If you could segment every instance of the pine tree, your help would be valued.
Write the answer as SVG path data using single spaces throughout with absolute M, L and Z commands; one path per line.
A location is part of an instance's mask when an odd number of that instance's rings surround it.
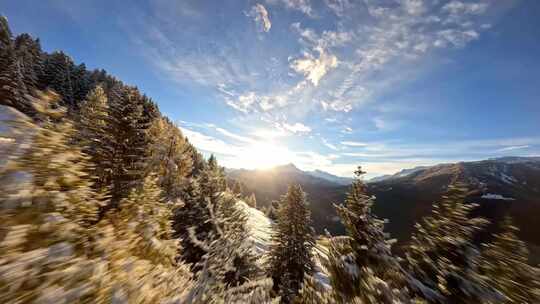
M 19 59 L 15 50 L 11 32 L 6 18 L 2 16 L 0 19 L 0 104 L 13 107 L 26 114 L 34 114 L 35 112 L 25 96 L 28 92 L 24 80 L 23 70 Z
M 71 58 L 63 52 L 54 52 L 46 57 L 45 55 L 44 66 L 44 71 L 40 83 L 44 84 L 44 86 L 53 90 L 61 96 L 64 105 L 71 109 L 75 107 L 73 84 L 72 76 L 74 68 L 74 64 Z
M 150 153 L 148 169 L 157 173 L 159 177 L 159 183 L 163 190 L 165 195 L 170 199 L 178 199 L 181 195 L 188 182 L 189 177 L 192 173 L 193 161 L 193 157 L 190 152 L 187 141 L 178 128 L 165 118 L 158 118 L 153 121 L 151 126 L 148 131 L 150 140 Z
M 406 252 L 407 271 L 419 282 L 429 289 L 411 287 L 416 296 L 432 302 L 449 303 L 481 303 L 490 301 L 495 302 L 500 301 L 500 296 L 488 283 L 478 270 L 480 255 L 473 243 L 473 237 L 489 222 L 482 218 L 471 218 L 470 213 L 477 205 L 464 203 L 467 191 L 465 185 L 457 183 L 450 186 L 441 203 L 435 205 L 431 216 L 424 218 L 423 223 L 418 224 Z
M 109 176 L 112 166 L 112 150 L 111 152 L 112 139 L 109 133 L 110 121 L 107 97 L 100 85 L 89 93 L 81 107 L 78 123 L 79 133 L 77 137 L 81 144 L 85 147 L 84 151 L 90 156 L 91 160 L 94 165 L 91 170 L 91 175 L 96 177 L 96 181 L 95 185 L 98 190 L 106 187 L 105 180 Z
M 73 92 L 73 96 L 74 104 L 78 107 L 81 101 L 83 101 L 91 89 L 89 76 L 84 63 L 74 66 L 71 76 L 72 76 Z
M 177 209 L 174 216 L 174 224 L 176 235 L 182 239 L 182 243 L 183 249 L 181 257 L 185 262 L 193 266 L 193 269 L 198 270 L 197 264 L 202 258 L 205 252 L 197 245 L 193 243 L 190 235 L 190 231 L 195 234 L 196 238 L 202 241 L 208 240 L 211 234 L 214 233 L 215 226 L 210 222 L 210 215 L 209 206 L 218 206 L 218 201 L 221 194 L 226 190 L 225 177 L 222 168 L 220 168 L 214 156 L 212 155 L 205 166 L 196 179 L 192 178 L 185 190 L 183 196 L 183 206 Z
M 519 229 L 513 225 L 510 218 L 506 218 L 502 227 L 502 231 L 494 236 L 493 242 L 485 245 L 482 254 L 481 270 L 488 279 L 489 285 L 494 287 L 505 296 L 505 303 L 540 303 L 540 288 L 539 269 L 528 264 L 529 253 L 524 242 L 520 240 L 516 234 Z
M 311 223 L 310 214 L 306 200 L 306 196 L 299 185 L 294 185 L 289 187 L 287 194 L 281 198 L 275 230 L 275 234 L 272 238 L 273 243 L 270 248 L 267 274 L 273 279 L 274 285 L 274 290 L 281 296 L 283 303 L 290 303 L 298 293 L 305 276 L 312 274 L 314 266 L 312 259 L 312 250 L 315 244 L 314 233 Z
M 14 44 L 14 48 L 20 63 L 23 76 L 23 81 L 30 92 L 38 88 L 39 82 L 39 78 L 43 73 L 43 55 L 40 44 L 38 39 L 34 40 L 29 34 L 21 34 L 15 38 Z
M 208 160 L 206 165 L 204 169 L 200 175 L 199 180 L 203 196 L 211 197 L 217 194 L 226 190 L 226 180 L 224 170 L 223 168 L 219 166 L 217 160 L 214 155 L 211 155 Z M 212 200 L 211 203 L 215 203 Z
M 402 301 L 407 298 L 407 294 L 399 290 L 402 275 L 397 259 L 391 254 L 391 242 L 384 230 L 385 222 L 374 215 L 371 210 L 374 199 L 366 194 L 365 184 L 361 181 L 361 176 L 365 173 L 360 168 L 355 172 L 356 177 L 346 197 L 344 206 L 335 206 L 347 231 L 347 238 L 330 238 L 329 252 L 325 268 L 329 269 L 334 298 L 341 303 L 357 302 L 364 303 L 393 303 L 398 300 Z
M 108 126 L 108 132 L 112 139 L 110 164 L 111 164 L 110 172 L 109 176 L 105 178 L 105 184 L 110 185 L 113 207 L 116 206 L 121 199 L 127 197 L 132 188 L 140 186 L 144 178 L 148 164 L 149 142 L 147 131 L 149 127 L 148 119 L 144 116 L 140 96 L 137 90 L 133 88 L 117 86 L 111 90 L 109 97 L 109 112 L 110 122 Z

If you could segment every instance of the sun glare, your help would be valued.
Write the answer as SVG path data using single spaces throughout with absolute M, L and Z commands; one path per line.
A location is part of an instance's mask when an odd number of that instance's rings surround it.
M 241 158 L 243 163 L 240 165 L 245 168 L 260 169 L 266 169 L 285 164 L 291 162 L 291 153 L 285 148 L 278 145 L 265 143 L 256 143 L 246 148 L 244 153 L 245 155 Z

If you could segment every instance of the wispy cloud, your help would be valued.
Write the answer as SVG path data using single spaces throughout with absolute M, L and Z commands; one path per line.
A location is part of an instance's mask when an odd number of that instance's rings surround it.
M 323 6 L 315 6 L 308 0 L 267 0 L 250 6 L 246 14 L 256 22 L 258 31 L 263 33 L 274 29 L 267 8 L 271 5 L 273 17 L 283 19 L 283 8 L 318 18 L 290 22 L 290 31 L 281 29 L 279 41 L 274 41 L 267 35 L 261 45 L 245 43 L 258 34 L 250 31 L 227 33 L 227 26 L 220 27 L 213 23 L 208 25 L 209 36 L 204 32 L 195 37 L 188 37 L 192 47 L 186 47 L 181 26 L 169 27 L 161 25 L 140 27 L 143 30 L 132 30 L 134 39 L 147 50 L 148 56 L 156 65 L 183 84 L 191 82 L 214 90 L 218 98 L 241 114 L 262 117 L 271 122 L 282 121 L 281 117 L 294 117 L 296 121 L 319 110 L 329 116 L 335 112 L 350 113 L 364 105 L 375 101 L 382 94 L 387 92 L 413 73 L 402 71 L 416 69 L 442 50 L 453 48 L 462 48 L 471 42 L 480 38 L 483 31 L 489 30 L 487 19 L 483 17 L 495 3 L 475 1 L 469 2 L 452 1 L 440 3 L 417 0 L 367 1 L 361 2 L 346 0 L 325 0 Z M 314 9 L 326 9 L 335 15 L 321 14 L 316 13 Z M 163 20 L 162 24 L 178 24 L 178 20 Z M 216 26 L 223 33 L 214 33 Z
M 466 3 L 459 1 L 454 0 L 445 4 L 442 8 L 443 11 L 447 11 L 453 15 L 467 14 L 476 15 L 484 13 L 488 7 L 488 3 Z
M 247 15 L 253 19 L 257 25 L 258 30 L 262 32 L 268 32 L 271 28 L 272 25 L 269 16 L 268 12 L 265 7 L 261 4 L 257 3 L 250 10 Z
M 311 17 L 315 17 L 314 11 L 311 5 L 310 0 L 266 0 L 266 2 L 273 5 L 280 4 L 284 6 L 289 9 L 296 10 L 297 10 Z
M 343 16 L 347 10 L 352 8 L 352 1 L 348 0 L 324 0 L 325 4 L 338 16 Z
M 281 125 L 284 129 L 293 133 L 307 133 L 311 132 L 311 128 L 301 123 L 299 123 L 291 124 L 285 123 Z
M 350 141 L 342 141 L 341 144 L 346 146 L 357 147 L 364 147 L 369 145 L 369 144 L 364 142 Z
M 518 150 L 526 149 L 530 147 L 530 145 L 522 145 L 520 146 L 510 146 L 498 149 L 497 152 L 504 152 Z
M 324 146 L 326 146 L 326 147 L 335 151 L 339 150 L 339 148 L 335 145 L 331 143 L 326 139 L 325 138 L 321 138 L 321 140 Z
M 255 140 L 251 138 L 239 135 L 235 133 L 229 131 L 222 128 L 216 127 L 215 130 L 224 135 L 228 137 L 236 140 L 241 142 L 250 143 L 255 143 Z

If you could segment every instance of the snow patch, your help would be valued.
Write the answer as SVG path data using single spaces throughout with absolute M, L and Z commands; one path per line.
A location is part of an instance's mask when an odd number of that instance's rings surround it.
M 240 209 L 244 210 L 247 216 L 247 222 L 246 224 L 250 232 L 250 239 L 254 245 L 254 251 L 258 254 L 265 254 L 269 250 L 269 246 L 271 241 L 272 231 L 271 224 L 272 226 L 272 221 L 261 211 L 254 208 L 250 207 L 243 201 L 239 200 L 237 204 Z
M 500 175 L 501 180 L 506 183 L 510 184 L 517 183 L 517 180 L 512 176 L 510 176 L 506 174 L 503 172 L 501 172 Z
M 516 199 L 509 197 L 504 197 L 503 195 L 497 194 L 487 193 L 483 195 L 482 194 L 481 198 L 486 199 L 501 200 L 512 201 Z

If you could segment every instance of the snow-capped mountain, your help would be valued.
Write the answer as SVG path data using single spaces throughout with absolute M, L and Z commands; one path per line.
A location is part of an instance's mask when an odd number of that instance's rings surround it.
M 333 182 L 339 185 L 348 185 L 352 184 L 353 179 L 352 178 L 344 177 L 337 176 L 321 170 L 315 170 L 311 171 L 307 171 L 306 173 L 312 175 L 312 176 L 324 179 L 330 182 Z

